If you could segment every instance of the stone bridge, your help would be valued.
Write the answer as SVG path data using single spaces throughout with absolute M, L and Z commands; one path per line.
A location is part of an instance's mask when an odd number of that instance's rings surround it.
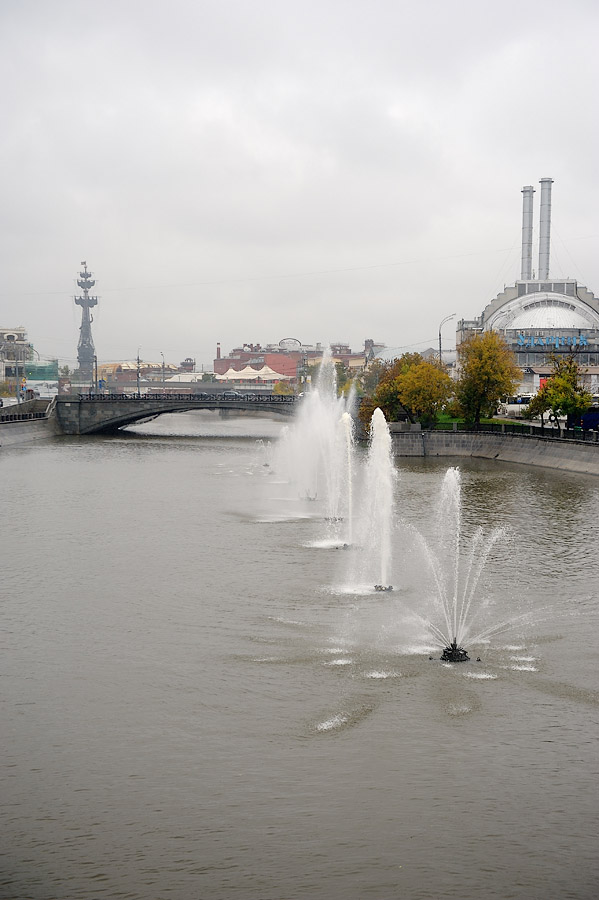
M 263 411 L 285 415 L 294 414 L 296 407 L 296 396 L 241 393 L 230 391 L 221 393 L 199 393 L 195 394 L 161 393 L 140 395 L 122 394 L 103 395 L 97 394 L 62 395 L 55 398 L 48 409 L 48 416 L 54 431 L 60 434 L 78 435 L 114 432 L 133 423 L 154 418 L 165 413 L 173 413 L 199 409 L 226 411 Z

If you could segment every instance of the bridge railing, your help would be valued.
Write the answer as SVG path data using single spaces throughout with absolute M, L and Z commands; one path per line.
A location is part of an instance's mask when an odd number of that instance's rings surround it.
M 159 400 L 171 402 L 221 402 L 292 403 L 296 401 L 296 397 L 292 395 L 262 394 L 226 392 L 216 394 L 203 392 L 193 393 L 156 392 L 137 395 L 136 393 L 118 393 L 106 394 L 89 392 L 79 394 L 78 399 L 83 402 L 89 402 L 138 401 Z
M 16 413 L 9 413 L 8 412 L 0 414 L 0 422 L 11 422 L 26 421 L 36 419 L 43 419 L 47 418 L 46 413 L 42 412 Z
M 591 429 L 583 429 L 579 427 L 558 429 L 551 426 L 543 426 L 534 423 L 510 422 L 494 422 L 481 424 L 479 428 L 475 430 L 463 423 L 437 423 L 432 430 L 439 431 L 456 431 L 482 434 L 489 433 L 516 434 L 527 436 L 539 437 L 550 440 L 565 441 L 582 441 L 599 445 L 599 432 Z

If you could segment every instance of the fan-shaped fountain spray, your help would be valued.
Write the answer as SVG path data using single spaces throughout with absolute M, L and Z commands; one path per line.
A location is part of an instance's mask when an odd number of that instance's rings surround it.
M 481 528 L 477 528 L 469 539 L 465 537 L 462 522 L 461 477 L 459 469 L 449 468 L 442 482 L 435 534 L 427 539 L 419 536 L 434 578 L 436 587 L 436 605 L 444 623 L 440 627 L 429 621 L 428 628 L 444 647 L 441 660 L 452 662 L 468 661 L 469 657 L 462 645 L 466 638 L 473 640 L 481 639 L 484 633 L 475 634 L 474 629 L 477 618 L 485 604 L 475 604 L 480 577 L 493 546 L 505 533 L 500 527 L 485 536 Z

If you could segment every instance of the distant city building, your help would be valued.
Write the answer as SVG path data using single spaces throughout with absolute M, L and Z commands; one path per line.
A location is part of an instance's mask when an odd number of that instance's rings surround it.
M 549 273 L 550 263 L 551 193 L 552 179 L 544 178 L 540 180 L 541 188 L 538 272 L 532 270 L 533 220 L 533 186 L 523 187 L 522 263 L 520 279 L 500 292 L 484 309 L 478 319 L 458 321 L 456 332 L 457 348 L 471 334 L 493 330 L 501 334 L 515 354 L 517 362 L 523 372 L 520 392 L 531 395 L 538 390 L 542 379 L 552 372 L 550 354 L 576 354 L 576 360 L 586 371 L 585 376 L 586 386 L 594 393 L 599 393 L 599 301 L 590 290 L 570 278 L 552 278 Z
M 319 364 L 328 348 L 319 343 L 315 345 L 303 345 L 297 339 L 282 339 L 278 344 L 244 344 L 234 349 L 226 356 L 222 356 L 220 344 L 217 344 L 216 356 L 213 362 L 214 371 L 217 379 L 225 377 L 229 380 L 242 380 L 238 375 L 243 371 L 250 381 L 263 375 L 265 380 L 271 381 L 278 375 L 283 380 L 289 380 L 298 383 L 305 377 L 307 368 Z M 365 340 L 365 350 L 355 354 L 346 343 L 335 343 L 330 346 L 330 352 L 334 361 L 343 363 L 350 371 L 356 373 L 364 370 L 368 364 L 384 346 L 371 340 Z
M 58 364 L 58 359 L 30 361 L 25 363 L 25 376 L 28 381 L 57 381 L 59 377 Z
M 106 385 L 128 383 L 137 380 L 138 366 L 137 361 L 119 361 L 115 362 L 98 364 L 97 369 L 98 381 L 105 381 Z M 173 364 L 158 362 L 139 361 L 139 372 L 140 378 L 146 381 L 159 381 L 163 378 L 168 379 L 175 373 L 180 371 L 179 367 Z

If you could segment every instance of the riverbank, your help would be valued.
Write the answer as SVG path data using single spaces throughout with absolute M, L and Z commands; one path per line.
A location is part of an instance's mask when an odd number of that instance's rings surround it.
M 18 404 L 10 403 L 0 408 L 0 447 L 12 446 L 46 438 L 52 437 L 55 432 L 46 416 L 50 400 L 44 399 L 32 399 Z
M 391 423 L 393 451 L 396 457 L 462 457 L 481 458 L 542 467 L 583 474 L 599 475 L 599 443 L 573 440 L 562 441 L 536 435 L 503 433 L 444 431 L 396 431 Z M 52 423 L 47 418 L 0 422 L 0 448 L 18 445 L 57 436 Z
M 392 443 L 394 455 L 398 457 L 463 457 L 482 458 L 542 467 L 584 474 L 599 475 L 599 443 L 571 440 L 563 441 L 533 435 L 474 432 L 430 431 L 392 431 Z

